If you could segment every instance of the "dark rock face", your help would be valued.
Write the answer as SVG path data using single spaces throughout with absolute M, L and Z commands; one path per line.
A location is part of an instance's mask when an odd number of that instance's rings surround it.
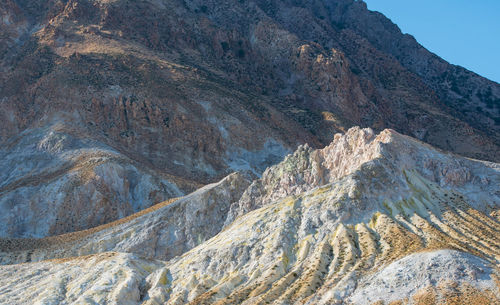
M 392 128 L 441 148 L 470 157 L 496 161 L 500 161 L 500 86 L 460 67 L 452 66 L 426 50 L 379 13 L 368 11 L 362 1 L 341 0 L 329 1 L 182 1 L 178 0 L 134 1 L 60 0 L 44 1 L 19 1 L 7 0 L 0 9 L 0 153 L 6 156 L 17 153 L 9 148 L 23 133 L 55 126 L 74 138 L 87 138 L 122 155 L 123 159 L 168 177 L 184 192 L 218 179 L 234 170 L 249 170 L 258 173 L 304 142 L 319 148 L 330 142 L 334 133 L 356 125 L 375 129 Z M 163 199 L 170 196 L 166 193 L 157 195 Z M 96 219 L 114 220 L 96 215 Z

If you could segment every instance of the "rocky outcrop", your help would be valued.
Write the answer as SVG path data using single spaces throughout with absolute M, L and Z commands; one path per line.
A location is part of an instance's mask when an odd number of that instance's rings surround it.
M 344 135 L 337 135 L 330 145 L 318 151 L 303 147 L 279 164 L 270 168 L 241 195 L 245 186 L 243 177 L 235 175 L 175 202 L 126 221 L 118 226 L 87 235 L 85 242 L 73 249 L 92 247 L 98 251 L 127 251 L 149 257 L 156 257 L 156 246 L 146 241 L 164 240 L 167 248 L 177 244 L 169 238 L 182 235 L 165 229 L 174 224 L 181 231 L 205 219 L 211 220 L 188 235 L 193 237 L 204 228 L 220 230 L 226 220 L 226 227 L 210 239 L 188 245 L 197 246 L 163 262 L 148 261 L 152 266 L 148 274 L 142 272 L 144 262 L 131 257 L 132 262 L 105 260 L 106 268 L 98 273 L 131 265 L 139 269 L 126 297 L 138 304 L 363 304 L 403 301 L 410 304 L 437 304 L 443 302 L 470 304 L 500 300 L 498 263 L 500 258 L 499 240 L 500 168 L 498 164 L 468 159 L 440 151 L 389 129 L 377 134 L 368 129 L 352 128 Z M 43 250 L 46 239 L 37 242 L 17 240 L 2 243 L 2 262 L 18 262 L 26 259 L 23 253 L 31 252 L 31 259 L 44 258 L 38 253 L 55 253 L 55 257 L 72 256 L 75 252 L 67 251 L 69 243 L 53 244 L 50 251 Z M 100 254 L 66 261 L 41 262 L 21 265 L 34 274 L 43 267 L 51 276 L 60 272 L 62 262 L 71 273 L 87 261 L 97 260 Z M 32 285 L 34 278 L 21 272 L 0 280 L 2 284 L 11 286 L 4 299 Z M 247 195 L 257 202 L 228 221 L 226 217 L 230 207 L 238 211 Z M 106 299 L 111 303 L 121 303 L 115 296 L 122 286 L 110 283 Z M 206 216 L 184 222 L 200 202 Z M 42 303 L 58 293 L 44 281 L 50 295 L 37 294 L 36 300 Z M 105 296 L 89 288 L 82 292 L 95 302 Z M 211 198 L 224 198 L 219 208 L 206 204 Z M 70 291 L 75 280 L 68 274 L 69 281 L 61 288 Z M 33 301 L 28 293 L 18 299 L 21 304 Z M 139 247 L 119 248 L 142 239 Z M 12 266 L 1 266 L 0 275 L 11 271 Z M 67 294 L 61 299 L 71 303 L 75 294 Z M 94 287 L 92 278 L 83 277 L 88 285 L 83 287 Z M 31 242 L 31 249 L 22 249 L 24 242 Z M 226 192 L 233 189 L 239 190 L 233 197 Z M 223 213 L 209 212 L 223 208 Z M 139 289 L 135 283 L 144 283 Z
M 322 185 L 333 182 L 362 170 L 368 175 L 377 172 L 378 178 L 386 176 L 391 177 L 382 183 L 389 188 L 404 189 L 406 184 L 404 170 L 415 170 L 426 179 L 445 188 L 458 190 L 474 202 L 477 207 L 485 211 L 489 211 L 486 199 L 475 197 L 487 194 L 497 194 L 498 179 L 497 174 L 498 166 L 490 164 L 493 168 L 487 171 L 479 170 L 480 166 L 478 162 L 437 151 L 415 140 L 397 133 L 392 130 L 385 130 L 377 135 L 370 129 L 362 129 L 355 127 L 348 130 L 344 135 L 336 134 L 332 143 L 321 150 L 315 150 L 306 145 L 300 147 L 293 154 L 289 155 L 279 164 L 271 167 L 265 171 L 260 179 L 255 180 L 245 192 L 240 200 L 232 206 L 227 222 L 228 225 L 237 217 L 263 205 L 271 203 L 288 196 L 294 196 Z M 470 184 L 479 189 L 479 193 L 467 191 Z M 491 202 L 492 206 L 499 205 L 498 197 Z M 372 191 L 367 191 L 368 194 L 373 195 Z

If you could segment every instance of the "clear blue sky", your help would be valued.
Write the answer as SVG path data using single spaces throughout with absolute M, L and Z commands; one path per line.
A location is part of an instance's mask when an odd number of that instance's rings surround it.
M 379 11 L 399 26 L 403 33 L 408 33 L 412 35 L 427 49 L 453 64 L 457 64 L 492 80 L 500 83 L 500 0 L 423 0 L 415 1 L 393 0 L 364 0 L 370 10 Z

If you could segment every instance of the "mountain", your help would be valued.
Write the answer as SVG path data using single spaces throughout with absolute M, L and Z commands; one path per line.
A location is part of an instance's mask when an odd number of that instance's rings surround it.
M 218 181 L 234 171 L 248 171 L 255 177 L 303 144 L 319 149 L 328 145 L 334 134 L 358 125 L 379 131 L 390 128 L 445 150 L 469 157 L 496 162 L 500 162 L 500 85 L 460 67 L 451 65 L 428 51 L 381 14 L 369 11 L 363 1 L 346 0 L 284 1 L 243 0 L 239 1 L 163 0 L 136 1 L 120 0 L 3 0 L 0 8 L 0 236 L 17 238 L 44 237 L 92 228 L 127 216 L 163 201 L 190 193 L 204 185 Z
M 361 0 L 136 0 L 3 0 L 0 4 L 0 304 L 281 304 L 500 304 L 500 85 L 433 55 L 380 13 L 369 11 Z
M 0 262 L 7 265 L 0 266 L 0 303 L 31 304 L 350 304 L 495 304 L 499 302 L 500 217 L 500 164 L 466 158 L 434 148 L 417 140 L 388 129 L 376 134 L 373 130 L 353 127 L 344 134 L 336 134 L 331 144 L 320 150 L 303 145 L 278 164 L 266 169 L 261 177 L 252 182 L 244 175 L 236 173 L 181 198 L 168 201 L 116 222 L 90 230 L 40 239 L 3 239 L 0 243 Z

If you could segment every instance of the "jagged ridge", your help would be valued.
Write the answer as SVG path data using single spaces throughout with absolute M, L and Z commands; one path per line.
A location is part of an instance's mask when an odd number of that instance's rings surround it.
M 161 264 L 144 279 L 148 283 L 135 303 L 156 304 L 325 304 L 345 303 L 366 304 L 384 300 L 408 302 L 412 304 L 436 303 L 453 300 L 464 303 L 500 300 L 497 266 L 500 258 L 499 185 L 499 165 L 463 158 L 436 150 L 422 143 L 389 130 L 376 135 L 369 129 L 352 128 L 344 135 L 337 135 L 331 145 L 322 150 L 312 150 L 304 146 L 279 164 L 267 170 L 261 179 L 253 182 L 236 203 L 237 198 L 225 201 L 226 212 L 217 216 L 219 231 L 225 221 L 226 228 L 212 238 L 183 254 Z M 394 266 L 415 274 L 429 274 L 437 280 L 429 282 L 416 277 L 406 293 L 396 292 L 402 283 L 396 278 L 384 284 L 376 278 L 392 272 Z M 180 216 L 169 216 L 168 206 L 152 212 L 149 217 L 162 219 L 157 225 L 172 222 Z M 457 272 L 445 280 L 441 273 L 446 260 Z M 142 246 L 140 254 L 160 258 L 157 254 Z M 161 238 L 165 232 L 156 232 L 148 237 Z M 112 303 L 120 300 L 110 294 L 107 299 Z M 378 297 L 368 291 L 386 291 Z M 32 268 L 40 268 L 44 263 L 34 263 Z M 381 285 L 389 285 L 393 290 L 385 290 Z M 14 254 L 3 252 L 2 259 Z M 418 252 L 429 253 L 419 259 Z M 85 243 L 98 242 L 89 237 Z M 248 207 L 251 198 L 257 203 Z M 2 267 L 2 272 L 8 272 L 9 267 Z

